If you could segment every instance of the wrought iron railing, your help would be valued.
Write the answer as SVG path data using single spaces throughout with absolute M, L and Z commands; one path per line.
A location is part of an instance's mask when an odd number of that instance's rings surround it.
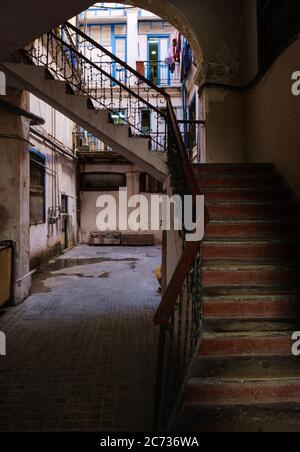
M 161 431 L 166 430 L 179 403 L 186 378 L 202 334 L 202 293 L 201 270 L 201 242 L 187 242 L 185 238 L 185 231 L 182 232 L 182 255 L 172 277 L 163 294 L 162 301 L 155 315 L 155 324 L 160 325 L 159 347 L 157 371 L 157 378 L 154 417 L 154 429 Z M 174 109 L 169 100 L 168 105 L 168 158 L 174 192 L 183 195 L 192 195 L 194 200 L 200 194 L 197 183 L 194 177 L 184 143 L 183 137 L 179 128 Z M 208 223 L 208 214 L 205 210 L 204 224 Z
M 179 126 L 187 152 L 189 156 L 190 161 L 196 163 L 200 163 L 201 159 L 201 152 L 203 144 L 203 137 L 205 126 L 205 121 L 197 120 L 193 121 L 187 120 L 179 120 L 178 122 Z
M 137 71 L 130 67 L 68 22 L 59 29 L 49 33 L 37 41 L 25 53 L 34 64 L 44 65 L 54 79 L 65 80 L 74 95 L 87 95 L 94 109 L 105 109 L 113 114 L 122 113 L 124 122 L 130 126 L 131 134 L 148 136 L 152 144 L 149 149 L 163 150 L 167 151 L 168 163 L 173 191 L 181 196 L 192 195 L 194 202 L 200 193 L 190 163 L 183 136 L 180 130 L 177 117 L 169 95 Z M 178 401 L 192 358 L 196 351 L 197 344 L 201 336 L 201 308 L 202 304 L 201 263 L 201 242 L 186 242 L 184 230 L 180 236 L 182 243 L 182 255 L 172 277 L 164 291 L 161 303 L 155 317 L 155 324 L 160 325 L 160 343 L 158 357 L 154 423 L 154 429 L 165 429 Z M 151 111 L 151 126 L 145 126 L 138 112 L 147 109 Z M 205 222 L 209 221 L 206 214 Z
M 167 130 L 166 110 L 167 95 L 164 90 L 160 89 L 129 66 L 71 24 L 67 23 L 57 29 L 50 32 L 34 42 L 35 43 L 24 51 L 34 64 L 45 66 L 55 79 L 67 81 L 69 86 L 75 94 L 88 96 L 94 109 L 106 109 L 112 113 L 125 112 L 125 123 L 129 125 L 132 135 L 146 135 L 151 141 L 150 149 L 160 151 L 167 151 L 160 141 L 161 133 Z M 145 109 L 151 112 L 150 130 L 145 133 L 142 113 Z
M 180 63 L 175 63 L 171 66 L 163 61 L 137 61 L 137 70 L 140 74 L 144 76 L 153 83 L 161 87 L 176 87 L 180 86 L 181 82 Z
M 185 382 L 189 374 L 189 370 L 202 336 L 202 298 L 201 263 L 201 247 L 198 246 L 198 251 L 193 250 L 194 255 L 193 258 L 189 247 L 182 258 L 175 274 L 179 278 L 181 286 L 175 305 L 170 303 L 169 317 L 162 312 L 158 312 L 156 316 L 157 323 L 160 325 L 159 346 L 157 373 L 156 399 L 154 415 L 154 431 L 163 431 L 167 430 L 179 406 L 180 401 Z M 182 275 L 183 267 L 186 267 L 187 273 L 184 278 L 180 278 Z

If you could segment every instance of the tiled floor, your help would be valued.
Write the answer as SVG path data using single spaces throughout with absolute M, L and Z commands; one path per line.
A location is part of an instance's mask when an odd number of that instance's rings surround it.
M 0 328 L 7 336 L 7 357 L 0 357 L 0 431 L 149 431 L 151 426 L 154 378 L 157 347 L 157 331 L 152 322 L 153 314 L 160 301 L 154 271 L 161 261 L 161 248 L 104 248 L 80 246 L 52 262 L 35 276 L 32 296 L 19 306 L 0 311 Z

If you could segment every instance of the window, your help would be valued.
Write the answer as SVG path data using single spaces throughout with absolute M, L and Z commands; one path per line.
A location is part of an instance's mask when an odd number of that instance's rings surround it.
M 300 28 L 300 2 L 296 0 L 258 0 L 258 32 L 259 54 L 259 62 L 261 70 L 266 70 L 279 54 L 299 32 Z
M 122 187 L 127 187 L 126 178 L 126 174 L 116 173 L 86 173 L 81 175 L 81 191 L 118 191 Z
M 140 192 L 143 193 L 161 193 L 163 192 L 163 188 L 162 184 L 151 176 L 146 173 L 141 173 L 140 178 Z
M 142 20 L 140 21 L 139 22 L 139 34 L 141 35 L 145 35 L 153 33 L 170 33 L 174 32 L 174 30 L 172 26 L 168 23 L 163 21 L 148 21 Z
M 151 131 L 151 114 L 150 110 L 142 110 L 141 113 L 141 127 L 142 133 L 146 135 L 150 135 Z
M 45 158 L 38 153 L 31 152 L 30 157 L 30 222 L 32 225 L 36 224 L 45 223 L 46 220 L 45 215 Z
M 124 111 L 115 111 L 110 113 L 110 119 L 113 124 L 118 125 L 122 125 L 126 124 L 126 112 Z

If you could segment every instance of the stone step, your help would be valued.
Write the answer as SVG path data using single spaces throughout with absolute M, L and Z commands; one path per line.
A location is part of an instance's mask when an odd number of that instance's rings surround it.
M 204 289 L 204 297 L 241 297 L 246 296 L 251 297 L 278 296 L 278 297 L 282 296 L 295 297 L 295 299 L 298 299 L 300 295 L 300 288 L 293 286 L 284 284 L 280 285 L 276 284 L 262 285 L 258 285 L 254 284 L 248 285 L 245 284 L 241 286 L 239 285 L 234 285 L 230 286 L 226 285 L 221 285 L 209 286 Z
M 259 404 L 245 406 L 184 406 L 180 412 L 174 425 L 172 431 L 179 432 L 204 433 L 216 432 L 217 433 L 232 433 L 236 432 L 245 433 L 270 433 L 289 432 L 291 433 L 300 432 L 300 404 L 294 402 L 289 404 L 285 403 L 265 405 Z
M 202 174 L 209 175 L 207 174 L 218 175 L 231 175 L 254 174 L 266 174 L 275 172 L 274 165 L 271 163 L 217 163 L 207 164 L 193 164 L 192 168 L 195 174 Z
M 294 241 L 274 240 L 267 241 L 252 241 L 248 240 L 235 242 L 229 240 L 217 241 L 205 241 L 203 245 L 203 260 L 210 259 L 247 259 L 251 260 L 253 259 L 292 258 L 297 258 L 300 254 L 300 242 L 295 240 Z
M 221 381 L 213 382 L 209 380 L 199 379 L 191 379 L 186 388 L 184 396 L 184 403 L 189 406 L 217 405 L 221 406 L 228 405 L 246 405 L 267 404 L 290 403 L 300 403 L 300 378 L 292 378 L 289 380 L 282 379 L 277 380 L 261 381 L 256 380 L 244 382 L 236 380 L 234 381 Z
M 262 264 L 249 265 L 244 263 L 234 262 L 229 262 L 224 263 L 210 264 L 203 266 L 203 273 L 202 278 L 204 288 L 217 285 L 229 286 L 236 285 L 250 285 L 252 284 L 256 286 L 265 285 L 293 285 L 297 287 L 299 286 L 300 276 L 300 265 L 294 266 L 282 263 L 264 265 Z
M 256 221 L 245 220 L 241 221 L 236 220 L 232 221 L 228 220 L 210 221 L 207 226 L 205 234 L 206 238 L 242 238 L 240 237 L 254 238 L 263 237 L 267 239 L 271 237 L 286 239 L 292 237 L 299 238 L 300 221 L 296 219 L 283 219 L 275 221 L 271 219 Z
M 300 322 L 299 320 L 300 316 L 298 312 L 298 316 L 293 319 L 286 319 L 282 318 L 278 319 L 266 318 L 268 317 L 260 318 L 249 318 L 245 317 L 235 318 L 217 318 L 219 317 L 210 318 L 204 317 L 204 324 L 203 328 L 204 332 L 220 333 L 225 332 L 231 333 L 248 332 L 256 331 L 257 332 L 268 332 L 279 331 L 283 332 L 288 331 L 300 331 Z
M 249 293 L 245 295 L 218 296 L 204 297 L 203 302 L 203 313 L 205 320 L 214 319 L 216 318 L 221 319 L 261 318 L 276 319 L 299 318 L 300 314 L 300 296 L 286 295 L 255 295 L 251 296 Z
M 236 381 L 245 382 L 250 381 L 287 380 L 300 379 L 300 359 L 293 356 L 288 357 L 266 356 L 260 356 L 256 357 L 251 357 L 201 358 L 197 358 L 192 367 L 190 374 L 191 378 L 199 378 L 212 381 L 220 381 L 224 382 L 228 381 L 232 382 Z
M 262 189 L 244 189 L 240 188 L 236 189 L 221 189 L 211 188 L 201 189 L 201 193 L 205 196 L 205 202 L 243 202 L 247 201 L 252 202 L 275 201 L 285 200 L 289 202 L 292 198 L 291 192 L 283 187 L 279 189 L 269 188 L 266 187 Z
M 227 219 L 231 220 L 235 218 L 239 220 L 244 219 L 262 219 L 264 220 L 270 217 L 277 219 L 279 219 L 283 216 L 285 218 L 300 218 L 300 209 L 298 203 L 282 203 L 278 202 L 252 203 L 206 203 L 211 221 L 216 220 Z
M 292 338 L 293 331 L 278 332 L 274 331 L 270 332 L 261 332 L 254 331 L 250 332 L 239 332 L 205 333 L 197 355 L 206 357 L 251 356 L 266 356 L 270 355 L 275 356 L 291 356 L 291 351 L 293 343 Z
M 276 187 L 282 185 L 282 179 L 276 174 L 271 174 L 243 175 L 202 175 L 196 173 L 195 175 L 200 190 L 207 188 L 224 188 L 222 189 L 231 188 L 245 187 L 249 188 Z

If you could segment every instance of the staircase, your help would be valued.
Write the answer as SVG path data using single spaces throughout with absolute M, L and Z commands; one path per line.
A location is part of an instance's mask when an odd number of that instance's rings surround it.
M 165 113 L 168 95 L 98 44 L 71 24 L 66 22 L 61 28 L 59 34 L 55 30 L 35 41 L 29 48 L 22 50 L 17 62 L 1 62 L 0 68 L 9 77 L 15 80 L 20 86 L 29 91 L 63 114 L 118 153 L 160 181 L 164 181 L 169 173 L 167 165 L 166 144 L 165 140 L 167 124 Z M 150 110 L 153 124 L 151 130 L 146 134 L 142 127 L 141 110 Z M 123 124 L 115 124 L 111 118 L 111 114 L 126 111 L 126 117 Z
M 266 164 L 210 165 L 197 165 L 192 167 L 199 186 L 205 195 L 210 218 L 202 248 L 203 316 L 203 329 L 202 340 L 193 363 L 184 391 L 183 404 L 175 423 L 175 430 L 200 432 L 215 431 L 300 431 L 300 358 L 292 357 L 292 333 L 300 330 L 300 210 L 298 205 L 272 165 Z
M 154 320 L 160 327 L 155 405 L 154 429 L 185 431 L 277 431 L 300 430 L 300 360 L 291 356 L 292 333 L 300 329 L 299 313 L 300 241 L 298 234 L 300 223 L 300 207 L 270 164 L 226 164 L 190 165 L 171 100 L 168 95 L 72 25 L 67 23 L 62 26 L 59 34 L 55 31 L 50 32 L 24 51 L 20 62 L 2 64 L 2 68 L 22 86 L 61 112 L 119 153 L 159 180 L 170 180 L 172 192 L 181 196 L 205 194 L 206 198 L 206 235 L 203 243 L 187 242 L 184 233 L 176 235 L 177 245 L 182 243 L 182 255 L 164 293 Z M 139 112 L 147 107 L 154 118 L 152 131 L 148 134 L 143 131 Z M 120 125 L 113 124 L 111 113 L 126 110 L 125 124 Z

